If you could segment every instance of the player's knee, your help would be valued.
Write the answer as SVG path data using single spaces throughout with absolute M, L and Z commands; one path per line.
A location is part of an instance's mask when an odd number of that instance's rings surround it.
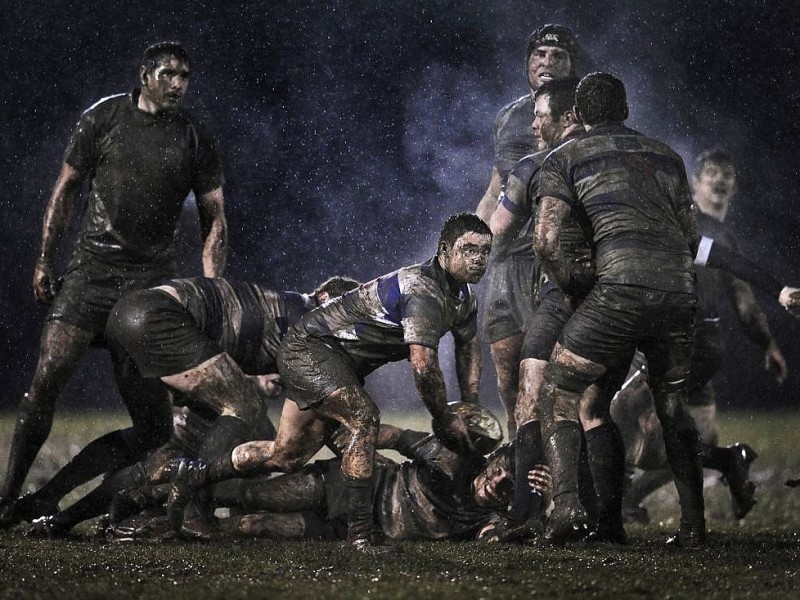
M 588 369 L 583 369 L 576 365 L 567 365 L 560 363 L 550 361 L 544 369 L 544 382 L 556 388 L 572 393 L 581 394 L 597 379 L 597 375 Z

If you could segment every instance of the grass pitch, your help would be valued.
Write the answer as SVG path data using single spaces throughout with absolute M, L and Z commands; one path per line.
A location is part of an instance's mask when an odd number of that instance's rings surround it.
M 746 440 L 760 453 L 751 471 L 758 486 L 758 504 L 743 522 L 732 521 L 728 490 L 707 471 L 706 498 L 710 545 L 700 550 L 670 551 L 662 542 L 677 528 L 677 497 L 671 485 L 650 497 L 647 503 L 653 522 L 649 526 L 627 526 L 632 543 L 625 547 L 579 544 L 563 549 L 542 550 L 532 546 L 506 546 L 440 542 L 398 544 L 399 552 L 386 558 L 357 555 L 337 543 L 240 540 L 208 543 L 112 543 L 91 536 L 91 524 L 81 525 L 77 539 L 45 541 L 24 537 L 25 526 L 0 534 L 0 598 L 201 598 L 360 599 L 365 598 L 406 599 L 621 598 L 800 598 L 800 490 L 783 486 L 786 479 L 800 477 L 800 457 L 796 449 L 800 412 L 751 416 L 724 413 L 720 422 L 723 445 Z M 60 417 L 29 481 L 34 490 L 85 443 L 109 429 L 126 423 L 122 417 L 105 415 L 101 421 L 85 414 Z M 14 415 L 4 415 L 0 421 L 0 469 L 4 469 Z M 430 418 L 418 415 L 391 415 L 394 424 L 425 429 Z M 84 489 L 67 498 L 62 506 L 74 500 Z

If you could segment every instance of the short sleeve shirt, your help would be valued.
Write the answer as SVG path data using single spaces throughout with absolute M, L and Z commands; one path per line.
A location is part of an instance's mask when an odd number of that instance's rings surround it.
M 449 331 L 458 341 L 467 341 L 477 334 L 477 303 L 474 293 L 468 284 L 453 285 L 435 258 L 425 263 L 406 267 L 373 280 L 327 303 L 302 318 L 294 328 L 299 335 L 317 337 L 336 343 L 353 359 L 358 374 L 365 375 L 383 364 L 409 358 L 409 344 L 417 344 L 436 349 L 441 338 Z
M 666 145 L 620 125 L 597 126 L 582 137 L 564 144 L 552 152 L 545 160 L 541 170 L 539 196 L 550 196 L 566 202 L 571 208 L 571 212 L 590 237 L 596 264 L 596 277 L 599 282 L 642 286 L 669 292 L 694 293 L 693 256 L 678 220 L 678 212 L 693 207 L 682 159 Z
M 174 258 L 177 225 L 184 201 L 190 192 L 200 195 L 222 186 L 224 181 L 220 159 L 209 136 L 192 116 L 184 110 L 166 111 L 153 115 L 138 109 L 138 89 L 131 93 L 118 95 L 101 100 L 83 114 L 65 152 L 64 161 L 91 180 L 88 202 L 79 236 L 78 250 L 99 261 L 122 266 L 161 264 Z

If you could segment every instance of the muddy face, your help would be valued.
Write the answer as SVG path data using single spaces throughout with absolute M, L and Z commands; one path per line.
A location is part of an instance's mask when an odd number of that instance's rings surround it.
M 486 272 L 492 241 L 491 235 L 474 232 L 466 232 L 456 240 L 451 248 L 443 247 L 440 256 L 440 262 L 447 272 L 460 283 L 478 283 Z

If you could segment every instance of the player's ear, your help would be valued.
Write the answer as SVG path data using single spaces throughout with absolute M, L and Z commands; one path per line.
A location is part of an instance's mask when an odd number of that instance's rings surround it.
M 563 113 L 561 116 L 562 125 L 566 127 L 576 124 L 580 122 L 575 113 L 574 106 L 573 108 Z
M 445 257 L 448 257 L 450 252 L 449 246 L 446 242 L 442 242 L 440 245 L 439 250 L 439 254 Z
M 145 66 L 141 66 L 140 71 L 140 80 L 142 84 L 146 84 L 147 82 L 147 70 Z

